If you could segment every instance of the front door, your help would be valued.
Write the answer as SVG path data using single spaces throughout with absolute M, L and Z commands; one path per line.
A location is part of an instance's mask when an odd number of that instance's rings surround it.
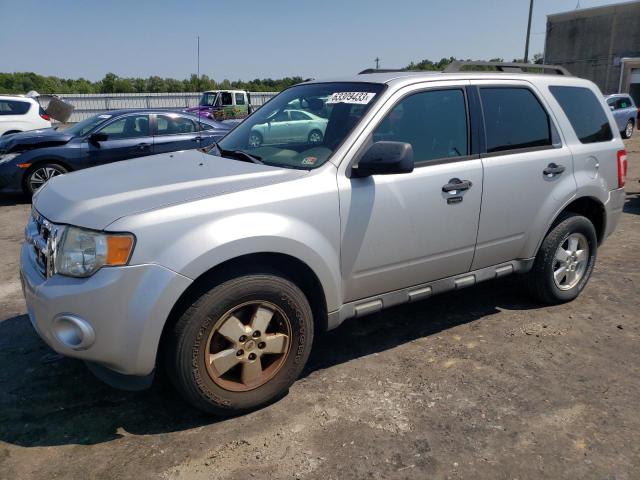
M 467 272 L 471 265 L 475 247 L 482 192 L 482 165 L 477 155 L 471 155 L 467 102 L 464 85 L 426 90 L 415 87 L 396 96 L 397 100 L 370 134 L 369 141 L 397 141 L 411 143 L 414 152 L 415 168 L 411 174 L 380 175 L 363 178 L 339 178 L 342 235 L 341 265 L 344 284 L 344 302 L 351 301 Z M 467 181 L 468 189 L 451 189 L 450 185 L 458 181 Z
M 557 128 L 540 96 L 524 82 L 478 81 L 479 95 L 483 110 L 486 139 L 486 153 L 482 154 L 484 174 L 482 208 L 475 256 L 472 269 L 477 269 L 535 255 L 538 240 L 546 231 L 549 222 L 565 202 L 572 197 L 577 187 L 573 174 L 572 153 L 567 145 L 560 140 Z
M 150 133 L 149 118 L 148 114 L 136 114 L 117 118 L 95 132 L 107 135 L 107 139 L 96 143 L 87 142 L 87 153 L 90 164 L 94 166 L 132 158 L 151 155 L 153 146 L 153 138 Z

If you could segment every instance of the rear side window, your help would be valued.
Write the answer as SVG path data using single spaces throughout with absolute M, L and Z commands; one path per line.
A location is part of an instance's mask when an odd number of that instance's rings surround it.
M 244 94 L 240 93 L 235 93 L 236 106 L 237 105 L 245 105 L 245 101 Z
M 528 88 L 508 87 L 486 87 L 480 89 L 480 93 L 484 115 L 486 135 L 487 153 L 501 152 L 511 150 L 551 146 L 552 140 L 550 121 L 546 112 L 534 94 Z
M 415 161 L 417 162 L 466 156 L 468 151 L 467 115 L 465 97 L 462 90 L 436 90 L 417 93 L 402 99 L 385 118 L 373 133 L 373 141 L 393 141 L 406 142 L 412 145 Z
M 607 117 L 600 103 L 593 92 L 590 89 L 582 87 L 552 86 L 549 88 L 552 94 L 558 102 L 569 120 L 574 130 L 580 141 L 585 144 L 592 143 L 610 141 L 614 137 Z
M 0 99 L 0 115 L 22 115 L 27 113 L 30 109 L 31 103 L 27 102 L 12 100 L 4 100 Z

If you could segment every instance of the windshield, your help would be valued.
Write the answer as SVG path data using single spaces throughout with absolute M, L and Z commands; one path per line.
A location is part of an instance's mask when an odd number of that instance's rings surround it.
M 76 136 L 82 136 L 92 130 L 97 126 L 103 123 L 112 117 L 112 115 L 106 114 L 101 114 L 99 115 L 93 116 L 79 122 L 65 129 L 64 132 Z
M 213 106 L 215 103 L 216 98 L 218 94 L 217 92 L 206 92 L 202 94 L 199 105 L 202 106 Z
M 228 152 L 235 153 L 233 158 L 238 158 L 238 152 L 246 153 L 265 164 L 292 168 L 307 169 L 317 168 L 326 162 L 371 106 L 379 93 L 383 90 L 385 85 L 359 82 L 343 83 L 323 83 L 298 85 L 279 94 L 246 119 L 222 140 L 208 153 L 225 156 Z

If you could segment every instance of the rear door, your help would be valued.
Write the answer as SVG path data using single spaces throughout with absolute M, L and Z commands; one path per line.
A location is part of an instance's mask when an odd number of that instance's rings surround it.
M 155 118 L 153 150 L 155 154 L 198 148 L 201 146 L 201 136 L 198 130 L 197 123 L 192 119 L 182 115 L 170 113 L 168 114 L 156 114 Z
M 87 153 L 90 164 L 95 166 L 127 159 L 149 155 L 152 153 L 153 139 L 150 133 L 149 114 L 133 114 L 114 119 L 94 133 L 107 134 L 107 139 L 97 143 L 87 142 Z
M 543 96 L 529 82 L 488 80 L 472 82 L 477 88 L 483 111 L 486 146 L 482 159 L 484 174 L 482 204 L 476 249 L 472 269 L 477 269 L 516 259 L 527 258 L 534 254 L 540 232 L 544 233 L 548 221 L 566 200 L 572 197 L 576 190 L 571 151 L 559 136 L 557 125 Z

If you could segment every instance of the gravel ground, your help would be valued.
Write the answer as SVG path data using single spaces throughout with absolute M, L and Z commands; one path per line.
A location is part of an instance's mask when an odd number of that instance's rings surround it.
M 18 280 L 18 249 L 30 205 L 18 198 L 3 198 L 0 204 L 0 439 L 0 479 L 96 478 L 237 479 L 461 478 L 490 479 L 566 478 L 640 479 L 640 297 L 640 132 L 628 143 L 630 170 L 627 205 L 619 228 L 600 250 L 596 270 L 584 294 L 571 304 L 546 308 L 531 302 L 510 278 L 348 322 L 318 340 L 307 369 L 283 400 L 258 412 L 222 421 L 200 415 L 184 403 L 166 384 L 160 383 L 145 393 L 128 393 L 111 389 L 93 378 L 81 362 L 57 356 L 37 338 L 26 317 Z

